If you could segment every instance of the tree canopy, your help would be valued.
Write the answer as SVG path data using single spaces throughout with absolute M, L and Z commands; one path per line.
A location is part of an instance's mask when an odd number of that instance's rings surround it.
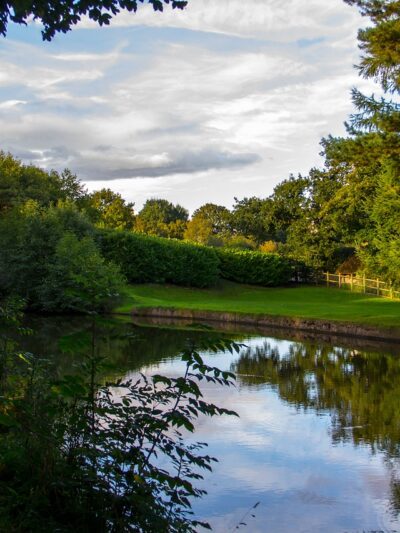
M 187 5 L 188 1 L 170 0 L 37 0 L 6 0 L 0 3 L 0 34 L 6 35 L 9 21 L 20 24 L 27 24 L 31 19 L 40 21 L 43 25 L 42 35 L 44 40 L 50 41 L 58 32 L 66 33 L 85 16 L 102 26 L 109 25 L 113 17 L 123 10 L 131 12 L 136 12 L 140 5 L 146 2 L 151 5 L 154 11 L 162 11 L 166 5 L 170 5 L 173 9 L 182 9 Z
M 396 92 L 400 87 L 400 0 L 343 0 L 350 5 L 357 5 L 362 15 L 369 17 L 374 25 L 365 29 L 360 29 L 358 34 L 359 46 L 363 53 L 359 68 L 360 74 L 366 78 L 373 78 L 380 82 L 385 91 Z
M 136 218 L 136 223 L 135 227 L 137 231 L 151 235 L 163 237 L 178 238 L 182 238 L 185 230 L 189 214 L 185 208 L 178 204 L 175 205 L 164 199 L 151 199 L 146 201 L 143 207 Z
M 25 165 L 19 160 L 8 153 L 0 151 L 0 213 L 10 209 L 16 206 L 20 206 L 29 200 L 34 201 L 40 206 L 47 206 L 60 200 L 67 200 L 76 201 L 81 199 L 85 196 L 86 192 L 85 188 L 75 175 L 67 169 L 60 174 L 55 171 L 47 171 L 33 165 Z
M 127 203 L 120 194 L 104 188 L 87 195 L 83 203 L 84 209 L 91 220 L 99 227 L 121 229 L 133 229 L 135 221 L 134 208 L 134 203 Z

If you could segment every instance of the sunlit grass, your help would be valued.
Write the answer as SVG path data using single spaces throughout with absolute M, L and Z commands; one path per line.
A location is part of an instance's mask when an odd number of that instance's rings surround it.
M 135 307 L 161 307 L 204 310 L 250 314 L 264 314 L 281 316 L 351 322 L 355 323 L 389 327 L 400 327 L 400 301 L 394 301 L 332 288 L 311 286 L 276 288 L 267 288 L 223 282 L 217 288 L 207 289 L 196 289 L 165 285 L 148 284 L 127 286 L 124 291 L 123 298 L 120 306 L 115 309 L 116 312 L 128 313 Z

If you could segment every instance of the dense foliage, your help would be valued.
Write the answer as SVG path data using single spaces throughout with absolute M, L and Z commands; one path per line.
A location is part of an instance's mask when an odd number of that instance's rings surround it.
M 178 204 L 175 205 L 164 199 L 154 199 L 147 200 L 136 218 L 135 229 L 138 232 L 154 236 L 182 239 L 186 227 L 189 214 L 185 208 Z
M 173 240 L 146 236 L 129 232 L 103 231 L 99 233 L 98 239 L 102 252 L 107 259 L 116 263 L 129 282 L 141 283 L 145 282 L 162 283 L 173 283 L 179 285 L 198 287 L 204 287 L 215 284 L 218 278 L 219 270 L 219 260 L 213 249 Z
M 73 206 L 68 204 L 44 209 L 28 204 L 23 211 L 16 210 L 0 218 L 0 284 L 1 292 L 21 296 L 30 307 L 43 311 L 54 311 L 58 312 L 73 311 L 83 312 L 105 309 L 116 294 L 124 281 L 117 267 L 103 259 L 93 237 L 93 228 L 87 219 Z
M 60 200 L 79 201 L 85 196 L 85 189 L 76 177 L 69 170 L 65 170 L 60 174 L 54 171 L 48 172 L 33 165 L 25 165 L 8 153 L 0 151 L 0 214 L 4 214 L 12 208 L 22 206 L 28 201 L 34 201 L 38 206 L 47 207 L 55 203 Z
M 133 229 L 135 223 L 134 204 L 124 200 L 120 194 L 108 189 L 102 189 L 85 195 L 78 204 L 94 224 L 98 227 L 120 229 Z
M 210 203 L 208 203 L 195 210 L 184 234 L 185 239 L 207 245 L 216 246 L 222 246 L 225 240 L 230 238 L 232 231 L 231 224 L 231 213 L 226 207 Z
M 20 24 L 27 24 L 31 19 L 41 21 L 44 27 L 42 34 L 44 40 L 51 40 L 57 32 L 67 32 L 85 16 L 102 26 L 109 25 L 112 18 L 123 9 L 132 12 L 136 12 L 139 5 L 143 4 L 145 0 L 44 0 L 37 2 L 30 0 L 22 2 L 18 0 L 5 0 L 0 5 L 0 34 L 6 36 L 8 21 Z M 152 6 L 155 11 L 163 11 L 165 5 L 169 4 L 174 8 L 182 9 L 187 5 L 187 1 L 177 0 L 146 0 Z
M 220 260 L 220 264 L 221 276 L 226 279 L 242 283 L 266 286 L 275 286 L 284 284 L 290 281 L 293 273 L 293 269 L 290 262 L 276 254 L 247 251 L 223 249 L 218 249 L 217 253 Z

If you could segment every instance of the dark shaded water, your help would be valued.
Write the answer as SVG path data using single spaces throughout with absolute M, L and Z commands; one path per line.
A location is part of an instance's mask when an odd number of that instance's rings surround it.
M 236 338 L 246 345 L 238 356 L 228 353 L 204 354 L 206 362 L 237 373 L 237 386 L 234 390 L 205 385 L 205 395 L 219 405 L 236 410 L 241 418 L 200 419 L 194 439 L 209 442 L 209 453 L 219 458 L 219 462 L 203 483 L 209 494 L 194 504 L 195 515 L 210 522 L 214 530 L 220 532 L 235 531 L 240 522 L 247 523 L 238 529 L 250 532 L 354 532 L 400 531 L 400 349 L 383 344 L 364 345 L 363 341 L 346 339 L 331 341 L 316 337 L 305 340 L 284 338 L 279 333 L 261 334 L 244 333 Z M 138 372 L 177 375 L 185 369 L 178 355 L 188 337 L 196 339 L 212 333 L 180 329 L 135 326 L 127 322 L 103 320 L 98 326 L 98 350 L 116 362 L 118 375 L 125 376 Z M 81 319 L 31 319 L 36 334 L 24 341 L 25 347 L 36 354 L 52 358 L 57 372 L 70 371 L 86 349 L 90 326 Z

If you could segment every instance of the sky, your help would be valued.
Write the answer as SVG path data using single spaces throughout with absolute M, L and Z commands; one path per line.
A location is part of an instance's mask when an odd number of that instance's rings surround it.
M 183 12 L 167 8 L 164 13 L 154 13 L 149 6 L 142 6 L 136 14 L 120 13 L 110 27 L 100 28 L 86 19 L 66 35 L 59 35 L 50 43 L 41 41 L 40 26 L 36 23 L 23 27 L 10 24 L 7 37 L 0 40 L 0 149 L 10 152 L 24 162 L 60 171 L 67 167 L 82 180 L 90 191 L 105 187 L 121 193 L 126 200 L 135 202 L 137 211 L 148 198 L 164 198 L 193 210 L 208 201 L 231 207 L 235 197 L 269 196 L 276 184 L 293 174 L 306 173 L 314 166 L 322 166 L 320 139 L 326 135 L 345 135 L 344 122 L 352 111 L 350 92 L 353 85 L 370 93 L 368 82 L 360 79 L 354 66 L 358 62 L 357 29 L 366 23 L 355 8 L 337 0 L 191 0 Z

